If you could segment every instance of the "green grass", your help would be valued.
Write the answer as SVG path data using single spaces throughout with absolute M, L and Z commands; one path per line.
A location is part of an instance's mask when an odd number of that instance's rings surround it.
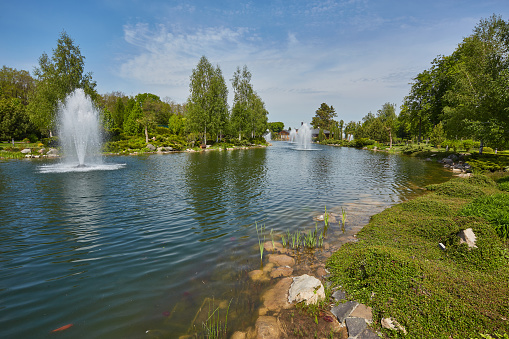
M 372 217 L 371 222 L 357 234 L 358 242 L 345 244 L 328 260 L 327 265 L 331 273 L 331 281 L 345 289 L 351 297 L 372 307 L 375 327 L 389 337 L 403 336 L 402 333 L 381 329 L 380 322 L 382 318 L 392 317 L 405 327 L 409 338 L 478 338 L 482 335 L 509 334 L 508 312 L 509 308 L 509 247 L 507 242 L 497 234 L 497 228 L 483 213 L 466 213 L 470 206 L 504 206 L 508 201 L 509 194 L 498 191 L 496 182 L 485 176 L 475 176 L 469 179 L 455 179 L 440 185 L 433 185 L 430 193 L 410 201 L 395 206 Z M 458 232 L 471 227 L 477 236 L 476 249 L 469 249 L 467 245 L 459 243 Z M 438 243 L 445 244 L 446 250 L 439 249 Z

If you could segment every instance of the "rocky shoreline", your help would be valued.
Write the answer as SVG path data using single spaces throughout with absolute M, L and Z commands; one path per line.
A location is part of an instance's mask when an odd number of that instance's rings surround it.
M 307 305 L 315 304 L 326 299 L 325 288 L 333 298 L 325 302 L 329 303 L 329 311 L 322 314 L 314 321 L 322 323 L 327 327 L 326 331 L 337 337 L 344 338 L 356 338 L 363 339 L 378 338 L 378 334 L 369 327 L 372 322 L 371 308 L 363 304 L 348 299 L 344 291 L 337 289 L 332 290 L 327 278 L 329 274 L 324 265 L 318 260 L 312 265 L 299 265 L 292 250 L 284 248 L 281 243 L 268 241 L 264 245 L 265 251 L 270 252 L 267 263 L 260 269 L 249 272 L 250 279 L 256 282 L 274 280 L 275 284 L 269 287 L 261 296 L 262 304 L 258 311 L 258 318 L 254 326 L 243 331 L 236 331 L 231 338 L 238 339 L 263 339 L 292 337 L 295 331 L 294 326 L 284 316 L 295 309 L 297 304 L 301 302 Z M 330 245 L 326 243 L 326 248 L 330 251 Z M 354 235 L 348 241 L 355 241 Z M 303 317 L 310 317 L 306 313 Z M 327 251 L 324 256 L 328 256 Z

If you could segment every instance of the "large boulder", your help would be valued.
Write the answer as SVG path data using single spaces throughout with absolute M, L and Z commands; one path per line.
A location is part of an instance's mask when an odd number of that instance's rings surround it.
M 147 144 L 147 148 L 151 151 L 155 151 L 156 149 L 156 147 L 155 146 L 151 144 Z
M 273 263 L 277 266 L 286 266 L 293 267 L 295 264 L 295 260 L 291 257 L 286 255 L 272 254 L 268 256 L 269 263 Z
M 290 288 L 288 298 L 288 303 L 305 301 L 307 305 L 316 303 L 320 300 L 325 298 L 325 293 L 324 288 L 321 282 L 316 278 L 305 274 L 298 277 L 293 277 L 293 282 Z
M 292 283 L 292 278 L 288 277 L 287 278 L 283 278 L 272 288 L 268 290 L 263 294 L 262 299 L 265 308 L 270 311 L 278 312 L 282 309 L 289 309 L 292 305 L 288 301 L 288 291 Z
M 27 148 L 22 150 L 21 151 L 22 154 L 27 154 L 31 153 L 31 149 Z

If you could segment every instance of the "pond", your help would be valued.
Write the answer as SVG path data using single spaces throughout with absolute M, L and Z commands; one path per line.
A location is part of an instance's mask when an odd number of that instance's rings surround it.
M 269 229 L 277 239 L 285 231 L 307 230 L 315 227 L 315 218 L 326 210 L 339 213 L 343 207 L 347 212 L 346 233 L 341 232 L 338 223 L 332 226 L 327 240 L 333 249 L 367 222 L 370 216 L 389 206 L 420 194 L 425 185 L 448 180 L 452 175 L 436 164 L 409 157 L 356 149 L 314 145 L 315 151 L 297 151 L 288 142 L 275 142 L 271 147 L 242 150 L 138 156 L 105 157 L 105 163 L 124 164 L 117 169 L 82 172 L 46 173 L 40 169 L 51 160 L 4 161 L 0 164 L 0 336 L 4 338 L 41 338 L 58 336 L 64 338 L 115 338 L 174 337 L 200 331 L 200 310 L 211 309 L 226 301 L 230 304 L 228 326 L 233 330 L 252 326 L 264 285 L 251 282 L 246 273 L 261 266 L 256 227 L 265 226 L 266 241 L 270 239 Z M 74 325 L 56 334 L 51 331 L 69 324 Z

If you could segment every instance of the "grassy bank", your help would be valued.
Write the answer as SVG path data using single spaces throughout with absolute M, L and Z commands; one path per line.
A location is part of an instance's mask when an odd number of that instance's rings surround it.
M 429 186 L 430 193 L 410 201 L 395 206 L 373 217 L 369 224 L 358 233 L 358 242 L 344 245 L 327 262 L 331 275 L 331 281 L 343 287 L 352 298 L 367 304 L 373 308 L 374 327 L 390 337 L 427 338 L 490 338 L 509 334 L 509 247 L 504 235 L 509 227 L 509 194 L 505 190 L 509 177 L 500 177 L 495 180 L 482 174 L 466 179 L 454 179 L 443 184 Z M 469 249 L 466 244 L 460 244 L 457 233 L 471 227 L 477 237 L 477 248 Z M 380 323 L 383 318 L 392 318 L 404 326 L 408 334 L 404 335 L 401 331 L 382 329 Z M 445 244 L 445 251 L 439 247 L 439 243 Z

